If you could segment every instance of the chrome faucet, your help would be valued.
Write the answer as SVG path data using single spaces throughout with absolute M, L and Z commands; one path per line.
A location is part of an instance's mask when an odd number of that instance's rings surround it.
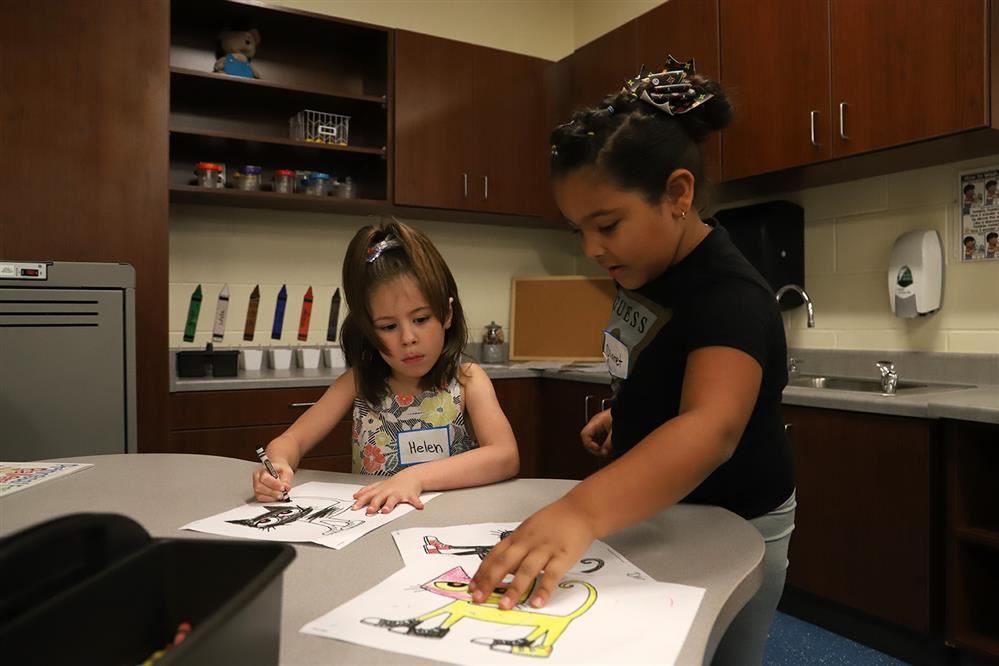
M 898 375 L 895 370 L 893 362 L 889 360 L 876 361 L 875 364 L 879 369 L 881 377 L 882 394 L 895 395 L 898 381 Z
M 807 325 L 810 329 L 815 327 L 814 315 L 814 311 L 812 302 L 806 291 L 801 287 L 795 284 L 787 284 L 777 290 L 776 295 L 776 300 L 779 303 L 784 294 L 790 291 L 795 291 L 800 295 L 806 305 L 807 315 Z

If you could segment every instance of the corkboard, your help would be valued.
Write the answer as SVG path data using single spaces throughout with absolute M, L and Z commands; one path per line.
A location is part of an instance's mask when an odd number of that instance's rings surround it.
M 612 279 L 579 276 L 515 277 L 512 282 L 510 340 L 510 359 L 516 361 L 541 360 L 579 360 L 602 361 L 602 332 L 608 322 L 616 290 Z

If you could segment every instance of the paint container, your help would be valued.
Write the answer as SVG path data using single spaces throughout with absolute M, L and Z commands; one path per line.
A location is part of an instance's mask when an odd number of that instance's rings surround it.
M 321 356 L 320 349 L 314 348 L 301 347 L 295 349 L 296 364 L 299 368 L 306 369 L 317 369 L 320 364 Z
M 292 350 L 288 348 L 273 348 L 267 350 L 268 354 L 268 363 L 271 368 L 277 370 L 287 370 L 291 368 L 293 357 Z
M 277 193 L 292 193 L 294 190 L 294 184 L 295 174 L 292 170 L 284 169 L 279 169 L 274 172 L 272 187 L 273 191 Z
M 252 165 L 245 165 L 237 169 L 233 177 L 235 181 L 237 189 L 248 191 L 255 191 L 260 190 L 262 169 L 260 166 Z
M 196 184 L 201 187 L 219 189 L 223 187 L 224 183 L 222 176 L 223 167 L 217 163 L 201 162 L 195 165 Z
M 311 172 L 306 181 L 305 194 L 313 196 L 328 196 L 329 192 L 331 178 L 329 174 L 322 172 Z
M 340 368 L 345 368 L 345 358 L 342 349 L 338 346 L 330 346 L 322 348 L 323 363 L 326 367 L 335 369 Z
M 256 348 L 244 348 L 239 350 L 240 354 L 240 367 L 245 371 L 260 371 L 262 367 L 264 354 L 264 350 Z

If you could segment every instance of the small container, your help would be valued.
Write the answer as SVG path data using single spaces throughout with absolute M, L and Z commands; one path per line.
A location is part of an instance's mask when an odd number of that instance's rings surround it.
M 275 193 L 292 193 L 294 189 L 294 185 L 295 175 L 294 171 L 286 169 L 279 169 L 274 172 L 272 188 Z
M 317 172 L 313 171 L 308 177 L 306 181 L 305 193 L 314 196 L 327 196 L 329 193 L 331 178 L 329 174 L 322 172 Z
M 481 350 L 481 362 L 486 363 L 501 363 L 505 361 L 503 348 L 504 336 L 501 326 L 492 321 L 489 325 L 485 326 L 485 332 L 483 338 Z
M 331 186 L 331 196 L 339 198 L 354 198 L 354 184 L 349 176 L 343 179 L 336 179 Z
M 244 165 L 236 170 L 234 177 L 238 189 L 246 191 L 260 190 L 262 167 L 254 165 Z
M 195 173 L 197 177 L 197 186 L 216 189 L 223 187 L 224 181 L 221 176 L 223 169 L 221 165 L 215 163 L 205 162 L 200 162 L 195 165 Z
M 294 191 L 297 193 L 305 193 L 308 180 L 312 172 L 307 170 L 296 170 L 294 173 Z

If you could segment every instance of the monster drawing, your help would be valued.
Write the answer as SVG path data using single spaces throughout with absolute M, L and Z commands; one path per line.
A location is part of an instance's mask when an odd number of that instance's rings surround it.
M 498 607 L 498 602 L 506 591 L 504 587 L 496 588 L 482 604 L 472 603 L 468 585 L 471 579 L 462 567 L 455 567 L 421 586 L 426 591 L 453 599 L 450 603 L 413 618 L 400 620 L 369 617 L 361 620 L 363 624 L 386 628 L 395 633 L 435 639 L 444 638 L 455 624 L 465 618 L 501 625 L 527 627 L 530 631 L 520 639 L 474 638 L 471 642 L 495 650 L 524 656 L 550 657 L 556 642 L 573 620 L 587 612 L 597 599 L 597 591 L 589 582 L 573 580 L 562 581 L 558 586 L 565 590 L 581 585 L 586 591 L 586 597 L 576 609 L 565 615 L 553 615 L 530 610 L 523 606 L 533 591 L 536 581 L 522 594 L 517 607 L 505 611 Z M 437 624 L 429 621 L 442 616 L 444 620 Z
M 476 555 L 481 561 L 488 554 L 495 544 L 487 545 L 451 545 L 442 542 L 434 536 L 423 536 L 424 552 L 431 555 L 439 554 L 460 556 L 469 555 Z M 594 573 L 603 567 L 605 563 L 603 559 L 597 558 L 585 558 L 580 560 L 580 564 L 590 566 L 590 568 L 580 570 L 579 573 Z M 513 530 L 503 530 L 498 533 L 500 541 L 510 535 Z
M 349 529 L 363 523 L 359 520 L 351 520 L 335 517 L 349 509 L 353 502 L 346 500 L 330 500 L 325 498 L 321 500 L 325 505 L 315 509 L 311 506 L 291 505 L 264 505 L 265 512 L 259 515 L 243 519 L 227 520 L 228 523 L 247 526 L 265 531 L 269 531 L 283 525 L 287 525 L 300 521 L 324 528 L 322 536 L 326 536 Z

